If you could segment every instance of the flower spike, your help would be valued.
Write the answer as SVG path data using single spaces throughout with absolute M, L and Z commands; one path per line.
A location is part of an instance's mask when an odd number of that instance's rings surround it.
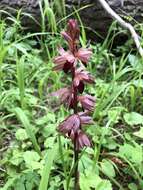
M 85 147 L 91 147 L 91 141 L 90 139 L 83 130 L 83 126 L 93 124 L 93 121 L 90 115 L 90 113 L 94 111 L 95 101 L 94 97 L 88 94 L 84 95 L 78 95 L 83 93 L 85 85 L 94 83 L 94 78 L 86 69 L 87 64 L 88 64 L 92 54 L 92 50 L 89 48 L 79 48 L 79 40 L 80 32 L 78 24 L 76 20 L 70 19 L 67 25 L 67 30 L 62 32 L 61 33 L 68 45 L 68 49 L 66 52 L 61 46 L 59 49 L 59 56 L 55 57 L 53 61 L 55 65 L 53 70 L 58 71 L 63 71 L 67 74 L 70 74 L 72 79 L 70 86 L 61 89 L 54 93 L 53 94 L 54 96 L 58 96 L 61 102 L 69 108 L 67 109 L 72 109 L 74 113 L 69 115 L 64 121 L 60 123 L 58 127 L 58 131 L 73 142 L 74 146 L 74 156 L 76 165 L 75 172 L 75 190 L 79 190 L 78 183 L 79 185 L 78 176 L 78 157 L 79 151 Z M 84 112 L 79 112 L 80 109 Z

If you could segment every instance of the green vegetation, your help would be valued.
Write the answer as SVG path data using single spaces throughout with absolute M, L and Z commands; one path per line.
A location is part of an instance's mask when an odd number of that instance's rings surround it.
M 57 133 L 57 126 L 67 115 L 67 110 L 61 106 L 58 100 L 51 96 L 51 93 L 64 86 L 61 80 L 63 73 L 57 73 L 52 70 L 54 64 L 52 60 L 57 54 L 57 48 L 59 44 L 65 45 L 59 33 L 65 28 L 65 22 L 68 16 L 65 17 L 66 12 L 64 6 L 64 1 L 62 1 L 62 7 L 56 4 L 51 8 L 46 2 L 44 9 L 40 4 L 42 17 L 41 26 L 41 32 L 37 33 L 26 33 L 23 29 L 20 21 L 21 15 L 21 11 L 17 12 L 17 17 L 9 16 L 7 19 L 0 19 L 0 190 L 72 190 L 74 182 L 71 170 L 73 166 L 73 158 L 72 145 L 69 139 L 67 139 Z M 109 30 L 107 38 L 102 43 L 90 43 L 93 50 L 93 55 L 89 65 L 88 69 L 96 79 L 96 84 L 88 86 L 86 90 L 96 97 L 96 106 L 93 115 L 94 124 L 86 129 L 92 140 L 92 147 L 84 149 L 80 154 L 79 160 L 80 182 L 80 186 L 81 190 L 143 190 L 143 149 L 142 145 L 143 139 L 143 81 L 142 77 L 143 69 L 143 62 L 133 47 L 133 43 L 131 39 L 120 46 L 112 46 L 113 41 L 115 36 L 123 31 L 116 28 L 116 23 L 113 23 Z M 82 45 L 86 44 L 87 39 L 82 20 L 79 16 L 76 10 L 71 17 L 78 19 L 80 24 L 82 32 L 80 37 Z M 47 16 L 49 23 L 49 29 L 47 33 L 45 22 Z M 56 21 L 56 15 L 63 10 L 60 20 Z M 53 7 L 57 10 L 56 5 L 60 10 L 54 14 Z M 8 18 L 11 22 L 7 25 Z M 140 32 L 143 33 L 141 26 Z

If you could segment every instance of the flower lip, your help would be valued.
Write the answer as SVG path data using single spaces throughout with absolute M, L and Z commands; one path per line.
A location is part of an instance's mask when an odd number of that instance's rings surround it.
M 85 147 L 90 147 L 91 146 L 91 142 L 90 142 L 89 138 L 83 131 L 79 130 L 77 134 L 76 149 L 78 149 L 79 150 L 84 148 Z

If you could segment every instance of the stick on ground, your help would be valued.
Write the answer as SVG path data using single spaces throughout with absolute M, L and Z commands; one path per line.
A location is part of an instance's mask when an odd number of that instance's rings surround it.
M 143 57 L 143 49 L 142 49 L 138 34 L 136 32 L 134 28 L 131 24 L 126 22 L 112 9 L 105 0 L 98 0 L 107 13 L 115 20 L 124 28 L 130 31 L 132 37 L 134 41 L 138 51 L 141 57 Z

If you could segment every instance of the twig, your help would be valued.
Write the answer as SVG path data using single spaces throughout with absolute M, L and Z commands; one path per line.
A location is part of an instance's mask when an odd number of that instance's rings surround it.
M 105 0 L 98 0 L 102 6 L 111 17 L 115 20 L 117 20 L 118 23 L 124 28 L 130 31 L 131 34 L 136 46 L 138 51 L 141 56 L 142 58 L 143 56 L 143 50 L 141 46 L 141 44 L 139 38 L 140 38 L 136 32 L 134 28 L 131 24 L 126 22 L 112 9 Z

